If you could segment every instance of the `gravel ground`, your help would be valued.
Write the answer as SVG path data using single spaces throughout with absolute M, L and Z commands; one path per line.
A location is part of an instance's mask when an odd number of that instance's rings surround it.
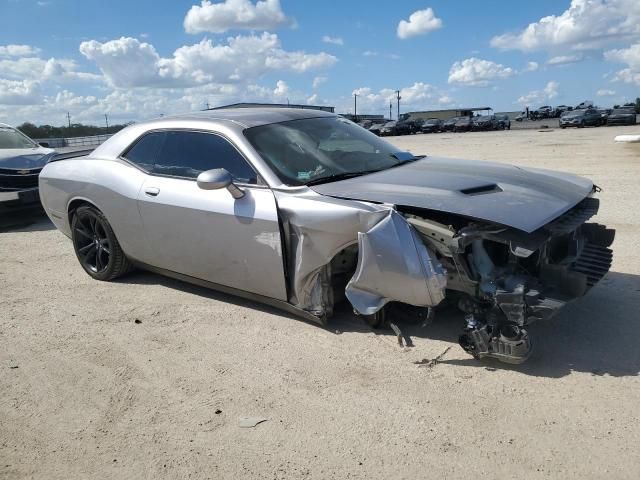
M 600 221 L 618 229 L 612 272 L 584 298 L 566 307 L 553 321 L 533 326 L 530 331 L 537 343 L 533 357 L 521 367 L 472 360 L 455 343 L 463 319 L 453 312 L 442 312 L 430 328 L 405 327 L 415 346 L 400 348 L 391 332 L 374 332 L 344 312 L 326 330 L 260 305 L 140 271 L 112 284 L 93 281 L 78 266 L 69 240 L 40 217 L 19 220 L 36 222 L 24 227 L 5 227 L 0 234 L 0 479 L 173 478 L 290 478 L 347 479 L 403 478 L 640 479 L 640 381 L 640 351 L 636 337 L 640 299 L 640 210 L 639 206 L 640 146 L 613 144 L 614 135 L 639 130 L 623 127 L 539 132 L 535 130 L 447 135 L 421 135 L 389 139 L 417 153 L 484 159 L 562 170 L 588 176 L 603 188 Z M 254 428 L 239 428 L 239 418 L 249 416 L 268 419 Z M 441 355 L 440 362 L 425 363 Z

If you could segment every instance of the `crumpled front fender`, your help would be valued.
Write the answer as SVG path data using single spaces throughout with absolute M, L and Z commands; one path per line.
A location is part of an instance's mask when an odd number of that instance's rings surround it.
M 388 215 L 368 231 L 358 233 L 359 256 L 356 271 L 346 288 L 346 295 L 352 305 L 360 314 L 369 315 L 374 314 L 390 301 L 397 301 L 417 306 L 435 306 L 445 298 L 446 272 L 431 251 L 427 249 L 416 230 L 399 214 L 394 210 L 390 210 Z
M 391 300 L 418 306 L 435 306 L 443 299 L 446 281 L 446 273 L 433 254 L 425 246 L 416 230 L 399 214 L 391 206 L 333 198 L 309 192 L 283 194 L 275 191 L 285 235 L 285 246 L 287 274 L 289 285 L 289 302 L 299 308 L 320 316 L 330 314 L 332 303 L 326 269 L 335 255 L 343 249 L 358 242 L 359 254 L 356 272 L 346 288 L 346 296 L 360 314 L 373 314 Z

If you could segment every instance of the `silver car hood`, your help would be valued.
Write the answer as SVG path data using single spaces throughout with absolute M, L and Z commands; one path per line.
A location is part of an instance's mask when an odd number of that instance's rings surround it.
M 364 176 L 312 186 L 313 190 L 323 195 L 349 199 L 384 203 L 421 208 L 461 215 L 467 217 L 496 223 L 528 232 L 534 231 L 570 209 L 590 194 L 593 188 L 592 181 L 571 174 L 485 162 L 429 157 L 408 164 Z
M 47 162 L 55 151 L 52 149 L 41 147 L 36 148 L 22 149 L 0 149 L 0 168 L 7 169 L 31 169 L 42 168 Z

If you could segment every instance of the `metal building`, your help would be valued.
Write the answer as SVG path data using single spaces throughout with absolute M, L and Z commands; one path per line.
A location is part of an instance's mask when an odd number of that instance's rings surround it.
M 477 112 L 489 113 L 492 109 L 491 107 L 475 107 L 471 108 L 467 108 L 449 109 L 425 111 L 409 112 L 400 116 L 411 120 L 421 119 L 425 120 L 427 119 L 434 118 L 443 120 L 447 120 L 454 117 L 472 116 Z

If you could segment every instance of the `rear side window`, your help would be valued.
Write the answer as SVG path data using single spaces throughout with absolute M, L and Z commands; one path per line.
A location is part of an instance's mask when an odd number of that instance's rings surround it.
M 159 155 L 155 163 L 153 171 L 158 174 L 190 178 L 196 178 L 201 172 L 212 169 L 225 168 L 237 182 L 253 184 L 257 183 L 257 174 L 231 143 L 221 136 L 207 133 L 179 131 L 165 133 L 165 138 Z
M 165 136 L 165 132 L 153 132 L 144 136 L 134 144 L 124 156 L 129 161 L 148 171 L 152 171 L 157 157 L 163 142 Z

